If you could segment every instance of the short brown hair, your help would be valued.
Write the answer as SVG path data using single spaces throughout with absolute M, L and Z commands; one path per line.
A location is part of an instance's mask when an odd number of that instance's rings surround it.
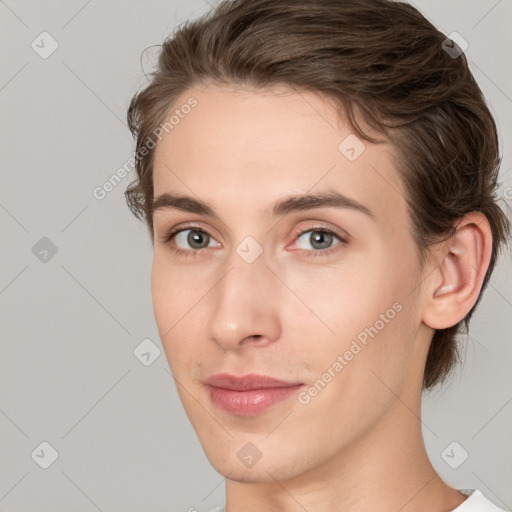
M 482 211 L 490 223 L 493 240 L 491 259 L 477 303 L 462 321 L 452 327 L 434 332 L 425 367 L 423 386 L 429 388 L 444 380 L 458 357 L 456 336 L 464 326 L 467 332 L 470 318 L 482 295 L 496 262 L 498 253 L 510 233 L 510 223 L 497 203 L 498 174 L 501 161 L 496 125 L 483 96 L 470 71 L 464 53 L 455 56 L 446 51 L 446 36 L 432 25 L 417 9 L 407 3 L 389 0 L 224 0 L 214 9 L 196 20 L 187 20 L 165 40 L 160 51 L 157 70 L 151 74 L 150 84 L 132 98 L 128 111 L 128 123 L 136 142 L 136 178 L 125 192 L 129 207 L 138 218 L 145 217 L 153 242 L 153 149 L 144 148 L 179 96 L 191 87 L 211 83 L 262 88 L 283 84 L 306 91 L 313 91 L 334 99 L 352 129 L 363 139 L 376 144 L 380 141 L 364 133 L 357 120 L 359 116 L 394 145 L 399 157 L 396 164 L 406 190 L 414 237 L 422 264 L 430 244 L 452 234 L 458 220 L 471 211 Z M 450 41 L 449 46 L 460 49 Z

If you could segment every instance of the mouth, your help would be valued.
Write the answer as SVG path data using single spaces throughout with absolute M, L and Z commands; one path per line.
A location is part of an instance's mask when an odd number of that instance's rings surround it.
M 223 410 L 232 414 L 244 416 L 255 416 L 267 410 L 276 404 L 295 395 L 304 384 L 300 382 L 290 382 L 263 375 L 251 374 L 239 377 L 227 374 L 218 374 L 210 377 L 204 381 L 212 403 Z

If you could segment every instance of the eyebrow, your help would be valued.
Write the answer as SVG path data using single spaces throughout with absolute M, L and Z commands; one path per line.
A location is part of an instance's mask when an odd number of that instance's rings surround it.
M 330 191 L 324 193 L 320 193 L 293 195 L 285 197 L 274 204 L 271 214 L 272 217 L 279 217 L 293 212 L 325 207 L 344 208 L 360 212 L 375 220 L 375 216 L 370 209 L 358 202 L 338 192 Z M 216 219 L 220 218 L 212 207 L 207 203 L 189 196 L 164 193 L 155 198 L 153 204 L 153 212 L 160 210 L 165 210 L 169 209 L 202 215 Z

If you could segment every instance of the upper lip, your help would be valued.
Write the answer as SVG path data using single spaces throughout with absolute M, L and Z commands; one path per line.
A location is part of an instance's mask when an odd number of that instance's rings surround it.
M 236 376 L 224 373 L 222 374 L 216 374 L 209 377 L 203 382 L 206 384 L 215 387 L 238 391 L 244 391 L 267 388 L 279 388 L 296 386 L 303 383 L 286 381 L 263 375 L 253 374 L 249 374 L 242 376 Z

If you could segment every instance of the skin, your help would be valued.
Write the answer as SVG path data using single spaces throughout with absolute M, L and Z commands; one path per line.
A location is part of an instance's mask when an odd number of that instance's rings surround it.
M 213 468 L 226 477 L 226 507 L 228 512 L 275 511 L 452 511 L 466 498 L 440 479 L 430 463 L 422 440 L 420 410 L 423 370 L 433 329 L 447 327 L 462 319 L 476 301 L 489 260 L 492 241 L 488 222 L 479 212 L 466 215 L 453 239 L 434 246 L 423 269 L 420 265 L 402 185 L 394 165 L 394 148 L 388 143 L 376 145 L 365 142 L 365 151 L 354 161 L 349 161 L 337 147 L 353 130 L 337 117 L 332 103 L 321 96 L 284 87 L 261 90 L 214 85 L 191 88 L 176 101 L 173 109 L 193 96 L 199 104 L 158 142 L 155 152 L 154 195 L 169 193 L 189 195 L 210 204 L 220 219 L 168 208 L 155 211 L 152 292 L 155 317 L 165 353 L 185 411 Z M 294 396 L 253 417 L 229 414 L 212 403 L 203 382 L 206 377 L 223 372 L 239 375 L 257 373 L 312 386 L 364 330 L 371 326 L 397 302 L 402 308 L 307 405 Z M 267 215 L 275 202 L 290 194 L 331 191 L 340 192 L 371 209 L 374 218 L 352 209 L 327 207 L 290 213 L 276 219 Z M 263 253 L 249 264 L 235 250 L 248 235 L 256 239 Z M 208 232 L 195 246 L 186 241 L 190 230 L 165 243 L 166 234 L 173 228 L 191 229 L 190 225 Z M 236 453 L 250 441 L 263 455 L 255 465 L 246 468 Z M 313 235 L 325 226 L 340 233 L 319 247 Z M 188 258 L 172 251 L 175 247 L 189 252 Z M 298 229 L 311 230 L 299 238 Z

